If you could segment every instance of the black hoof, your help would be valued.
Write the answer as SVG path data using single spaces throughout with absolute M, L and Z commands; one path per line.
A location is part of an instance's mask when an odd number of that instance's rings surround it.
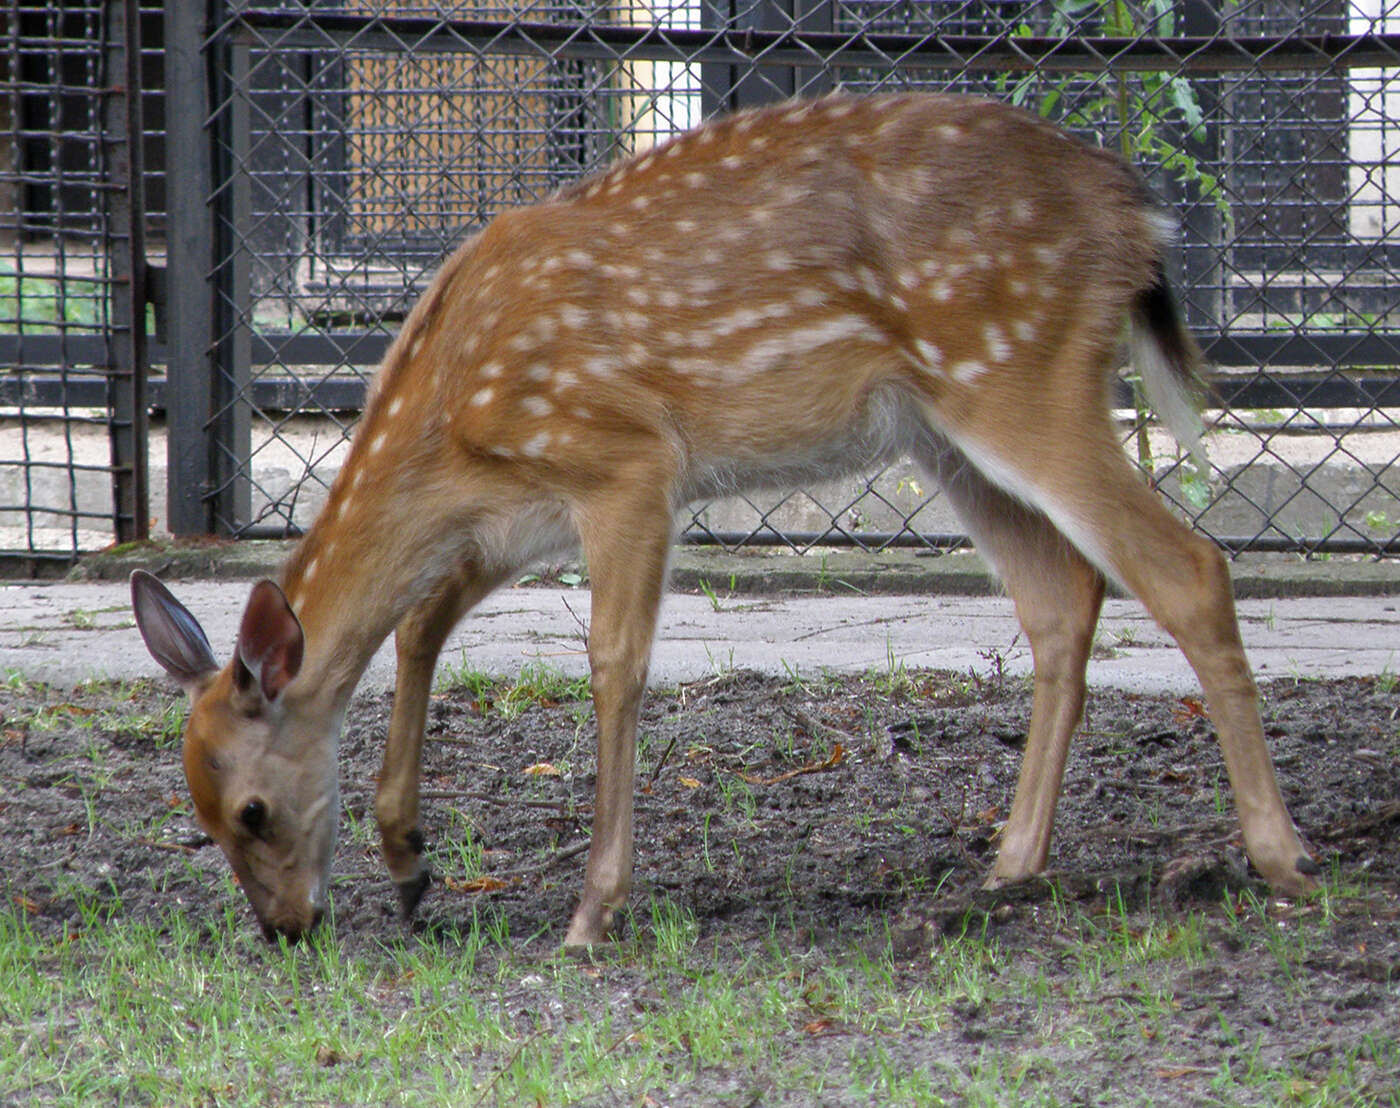
M 425 867 L 415 877 L 396 885 L 400 902 L 403 918 L 407 920 L 411 919 L 423 895 L 431 883 L 431 875 Z
M 1323 871 L 1321 866 L 1313 859 L 1306 855 L 1301 855 L 1295 861 L 1295 867 L 1298 872 L 1310 876 L 1320 876 Z

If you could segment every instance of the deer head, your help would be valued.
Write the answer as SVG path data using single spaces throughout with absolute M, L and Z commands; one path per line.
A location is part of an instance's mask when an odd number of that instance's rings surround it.
M 219 670 L 201 625 L 155 576 L 137 570 L 130 581 L 137 624 L 149 651 L 189 694 L 191 705 L 183 744 L 183 762 L 197 820 L 226 855 L 267 936 L 295 939 L 319 921 L 325 909 L 327 882 L 338 817 L 338 783 L 335 753 L 339 719 L 307 711 L 307 698 L 298 696 L 294 686 L 305 654 L 302 628 L 278 585 L 264 579 L 254 586 L 242 619 L 233 659 Z

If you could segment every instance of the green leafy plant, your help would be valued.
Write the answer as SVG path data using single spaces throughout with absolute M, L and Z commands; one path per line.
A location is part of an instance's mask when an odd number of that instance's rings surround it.
M 1146 161 L 1161 167 L 1200 198 L 1213 203 L 1226 221 L 1232 214 L 1219 177 L 1209 172 L 1183 143 L 1205 139 L 1204 113 L 1195 89 L 1187 78 L 1167 71 L 1115 72 L 1103 79 L 1093 74 L 1070 74 L 1054 81 L 1034 72 L 1013 81 L 1003 77 L 1002 92 L 1012 100 L 1070 128 L 1098 132 L 1108 129 L 1117 131 L 1120 152 L 1126 159 Z M 1172 0 L 1146 0 L 1136 7 L 1123 0 L 1052 0 L 1048 36 L 1064 38 L 1094 34 L 1127 40 L 1150 36 L 1169 37 L 1176 33 L 1176 12 Z M 1037 32 L 1027 24 L 1014 32 L 1023 38 Z

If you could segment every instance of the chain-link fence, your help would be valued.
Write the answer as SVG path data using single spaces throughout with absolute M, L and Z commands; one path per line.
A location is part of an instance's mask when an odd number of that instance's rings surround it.
M 1389 0 L 1243 0 L 1227 5 L 1155 0 L 622 0 L 609 6 L 557 0 L 486 5 L 445 0 L 364 0 L 211 6 L 167 0 L 159 27 L 146 28 L 145 49 L 163 57 L 163 144 L 173 172 L 146 204 L 157 213 L 146 256 L 166 266 L 153 358 L 170 368 L 151 382 L 159 434 L 152 448 L 156 510 L 177 533 L 288 534 L 311 521 L 343 453 L 373 366 L 437 263 L 466 234 L 508 209 L 718 113 L 796 95 L 915 88 L 976 92 L 1019 103 L 1135 160 L 1180 216 L 1183 237 L 1172 261 L 1190 321 L 1217 369 L 1211 473 L 1181 463 L 1173 445 L 1141 417 L 1130 378 L 1119 392 L 1125 444 L 1186 517 L 1231 548 L 1389 552 L 1400 543 L 1400 395 L 1394 243 L 1400 212 L 1400 3 Z M 959 540 L 957 522 L 916 472 L 898 464 L 864 481 L 697 507 L 685 533 L 700 541 L 948 545 Z

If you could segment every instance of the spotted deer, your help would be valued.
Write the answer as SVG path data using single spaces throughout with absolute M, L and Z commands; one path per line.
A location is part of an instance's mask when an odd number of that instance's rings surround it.
M 502 214 L 448 258 L 387 352 L 347 458 L 321 513 L 275 582 L 254 585 L 230 663 L 219 669 L 196 620 L 149 574 L 132 578 L 135 613 L 149 650 L 193 697 L 182 755 L 197 818 L 226 854 L 267 933 L 296 937 L 322 916 L 338 815 L 337 735 L 348 700 L 376 647 L 396 631 L 397 685 L 375 806 L 385 859 L 410 914 L 427 884 L 417 791 L 426 705 L 436 659 L 450 629 L 483 596 L 536 561 L 582 546 L 593 590 L 588 652 L 598 735 L 596 801 L 583 890 L 564 942 L 589 945 L 606 938 L 632 884 L 635 733 L 678 509 L 693 500 L 841 475 L 909 455 L 939 482 L 1008 590 L 1035 658 L 1033 705 L 1023 767 L 988 884 L 1016 882 L 1044 870 L 1070 737 L 1082 715 L 1087 660 L 1107 578 L 1126 587 L 1176 640 L 1200 679 L 1217 729 L 1251 862 L 1279 893 L 1307 891 L 1315 873 L 1276 785 L 1222 555 L 1167 512 L 1124 457 L 1108 397 L 1124 333 L 1154 406 L 1184 444 L 1196 448 L 1201 430 L 1193 400 L 1197 355 L 1162 276 L 1170 222 L 1124 162 L 1018 110 L 974 97 L 910 94 L 800 101 L 734 115 L 694 130 L 532 206 Z

